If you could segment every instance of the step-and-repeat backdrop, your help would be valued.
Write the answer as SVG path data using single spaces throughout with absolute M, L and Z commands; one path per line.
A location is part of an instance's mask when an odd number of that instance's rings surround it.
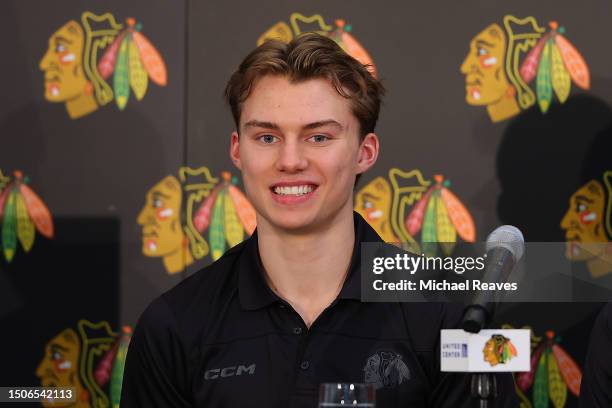
M 376 6 L 369 2 L 238 2 L 203 1 L 106 1 L 50 3 L 12 0 L 1 5 L 0 32 L 5 40 L 1 71 L 5 86 L 0 107 L 0 316 L 6 360 L 0 371 L 1 385 L 63 385 L 76 387 L 80 406 L 107 406 L 118 400 L 122 366 L 131 330 L 144 308 L 156 296 L 213 261 L 254 232 L 254 211 L 245 195 L 240 174 L 228 158 L 229 136 L 234 124 L 221 96 L 228 77 L 247 52 L 271 37 L 287 42 L 304 32 L 315 31 L 329 36 L 356 59 L 371 65 L 388 90 L 377 131 L 381 141 L 381 156 L 374 168 L 359 180 L 354 206 L 385 240 L 409 244 L 482 241 L 499 223 L 517 225 L 528 241 L 567 242 L 563 250 L 579 280 L 612 284 L 612 243 L 598 251 L 585 251 L 580 242 L 612 242 L 612 55 L 610 50 L 612 5 L 602 1 L 583 3 L 548 1 L 415 3 L 391 2 Z M 553 356 L 561 362 L 516 379 L 523 406 L 575 407 L 588 336 L 600 303 L 503 305 L 497 318 L 507 327 L 531 327 L 535 368 L 542 357 Z M 452 251 L 452 247 L 427 244 L 428 252 Z

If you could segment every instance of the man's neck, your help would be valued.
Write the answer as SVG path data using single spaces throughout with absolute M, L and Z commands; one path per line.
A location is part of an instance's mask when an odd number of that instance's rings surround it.
M 294 234 L 278 229 L 264 221 L 258 224 L 258 241 L 259 251 L 268 284 L 278 295 L 292 305 L 301 316 L 308 328 L 323 310 L 333 302 L 340 291 L 348 272 L 355 241 L 355 233 L 352 206 L 349 211 L 344 210 L 318 231 L 313 231 L 306 234 Z

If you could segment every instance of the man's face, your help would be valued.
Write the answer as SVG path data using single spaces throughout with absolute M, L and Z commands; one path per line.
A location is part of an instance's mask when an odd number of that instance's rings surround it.
M 571 260 L 576 261 L 584 261 L 598 256 L 600 252 L 604 250 L 605 245 L 601 244 L 608 241 L 604 230 L 604 224 L 603 220 L 605 199 L 604 188 L 600 182 L 593 180 L 583 186 L 574 193 L 570 199 L 570 204 L 568 209 L 561 222 L 561 226 L 566 232 L 566 257 Z
M 39 66 L 40 70 L 44 72 L 45 92 L 45 98 L 51 102 L 62 102 L 73 99 L 77 97 L 84 92 L 87 84 L 87 80 L 85 76 L 81 65 L 84 45 L 84 37 L 83 32 L 79 24 L 75 21 L 71 20 L 63 26 L 49 38 L 48 47 L 47 51 L 41 60 Z
M 144 255 L 153 257 L 162 256 L 166 256 L 182 250 L 184 237 L 180 216 L 182 196 L 181 185 L 175 176 L 167 176 L 150 189 L 147 195 L 146 202 L 139 214 L 137 220 L 138 224 L 142 226 L 142 250 Z
M 504 69 L 504 61 L 506 45 L 504 32 L 500 26 L 496 24 L 492 24 L 476 36 L 470 43 L 470 50 L 461 66 L 461 73 L 465 75 L 466 87 L 466 100 L 469 105 L 488 105 L 496 102 L 504 96 L 508 87 L 508 83 Z
M 355 196 L 355 209 L 376 231 L 386 242 L 393 242 L 397 240 L 391 230 L 390 215 L 392 196 L 391 185 L 382 177 L 377 177 L 361 189 Z
M 246 192 L 258 214 L 258 225 L 261 218 L 277 228 L 306 231 L 323 227 L 342 211 L 351 213 L 353 205 L 352 198 L 355 177 L 374 164 L 378 151 L 378 140 L 374 134 L 368 134 L 360 144 L 358 120 L 350 110 L 349 100 L 342 97 L 327 79 L 311 79 L 297 83 L 291 83 L 284 76 L 265 76 L 255 83 L 250 95 L 244 103 L 240 120 L 240 136 L 233 132 L 230 155 L 237 167 L 241 169 Z

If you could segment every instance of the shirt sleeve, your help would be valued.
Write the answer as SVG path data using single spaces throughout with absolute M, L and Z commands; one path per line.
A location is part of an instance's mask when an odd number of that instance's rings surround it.
M 478 405 L 477 400 L 471 396 L 471 381 L 472 375 L 468 373 L 444 372 L 440 372 L 440 337 L 438 332 L 438 338 L 435 351 L 436 370 L 439 376 L 436 384 L 430 398 L 429 406 L 437 408 L 472 408 Z M 488 407 L 493 408 L 514 408 L 519 407 L 519 402 L 516 394 L 513 376 L 511 373 L 497 373 L 492 375 L 495 379 L 497 387 L 497 398 L 489 402 Z M 443 312 L 441 329 L 454 329 L 461 328 L 461 324 L 463 316 L 463 306 L 451 303 L 446 303 L 442 308 Z
M 603 309 L 597 318 L 591 333 L 584 368 L 583 377 L 581 383 L 579 405 L 581 407 L 596 408 L 612 407 L 612 355 L 610 351 L 612 347 L 612 303 L 608 303 Z
M 155 408 L 168 407 L 183 408 L 192 407 L 185 350 L 178 333 L 176 320 L 164 298 L 160 296 L 145 310 L 136 327 L 129 346 L 125 365 L 121 396 L 121 408 Z

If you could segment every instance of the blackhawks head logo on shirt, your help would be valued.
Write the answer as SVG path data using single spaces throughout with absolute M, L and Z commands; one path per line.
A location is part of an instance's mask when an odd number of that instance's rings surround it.
M 393 351 L 378 351 L 367 359 L 364 369 L 364 383 L 373 384 L 376 389 L 384 387 L 394 387 L 410 379 L 410 372 L 401 355 Z

